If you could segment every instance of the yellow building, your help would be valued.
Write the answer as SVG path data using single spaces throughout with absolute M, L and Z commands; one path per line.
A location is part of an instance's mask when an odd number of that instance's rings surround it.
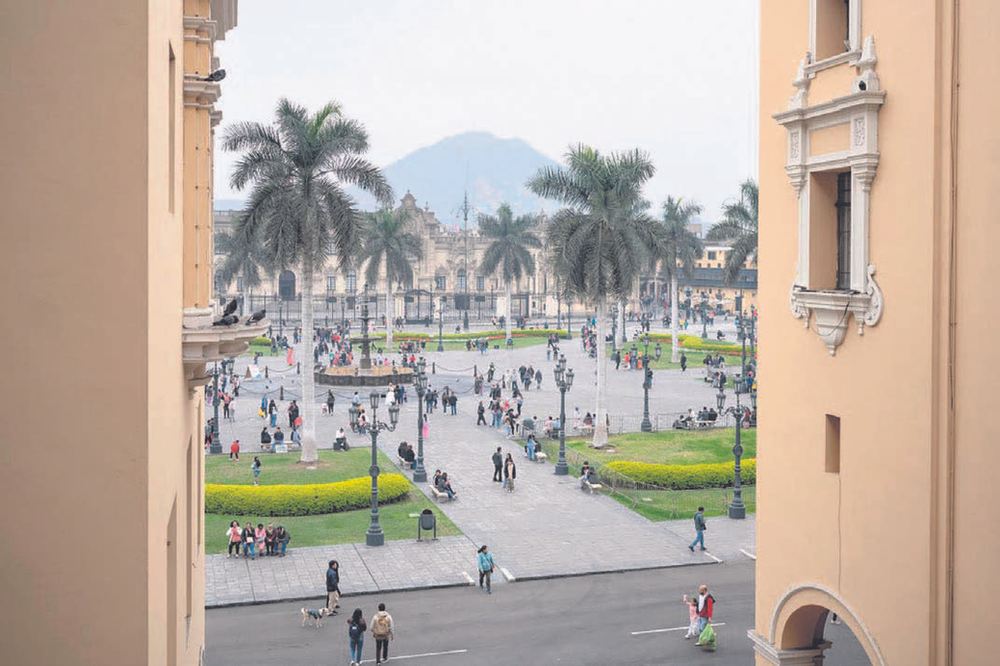
M 760 95 L 761 285 L 760 358 L 767 371 L 759 399 L 763 418 L 759 427 L 756 608 L 752 638 L 759 664 L 821 664 L 828 648 L 828 614 L 834 611 L 853 632 L 873 664 L 934 664 L 964 666 L 995 663 L 993 606 L 1000 593 L 996 556 L 1000 549 L 1000 532 L 990 498 L 998 479 L 989 411 L 1000 394 L 996 281 L 992 257 L 1000 243 L 993 189 L 1000 180 L 997 120 L 1000 115 L 1000 84 L 994 74 L 1000 15 L 994 0 L 937 1 L 925 0 L 762 0 Z
M 211 256 L 212 127 L 219 119 L 212 109 L 220 84 L 204 80 L 216 68 L 212 44 L 236 24 L 236 0 L 152 0 L 141 4 L 120 0 L 72 3 L 42 0 L 6 5 L 0 31 L 4 67 L 1 76 L 0 134 L 4 146 L 0 198 L 4 203 L 1 311 L 8 350 L 4 386 L 4 458 L 0 470 L 0 501 L 5 508 L 3 545 L 5 619 L 0 629 L 5 664 L 199 664 L 204 651 L 203 392 L 210 362 L 241 351 L 264 326 L 212 327 Z

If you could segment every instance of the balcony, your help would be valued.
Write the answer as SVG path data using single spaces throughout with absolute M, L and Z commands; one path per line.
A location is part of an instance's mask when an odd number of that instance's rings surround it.
M 265 334 L 271 323 L 267 318 L 247 327 L 242 320 L 231 326 L 215 326 L 211 324 L 221 316 L 221 309 L 216 306 L 211 308 L 187 308 L 183 310 L 182 329 L 182 355 L 189 391 L 208 383 L 212 377 L 206 372 L 207 364 L 244 353 L 248 350 L 250 341 Z

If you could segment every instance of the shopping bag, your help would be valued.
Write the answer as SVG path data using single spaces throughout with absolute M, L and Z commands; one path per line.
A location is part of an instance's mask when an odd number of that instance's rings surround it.
M 702 648 L 712 651 L 716 650 L 716 636 L 711 623 L 708 623 L 700 634 L 698 642 Z

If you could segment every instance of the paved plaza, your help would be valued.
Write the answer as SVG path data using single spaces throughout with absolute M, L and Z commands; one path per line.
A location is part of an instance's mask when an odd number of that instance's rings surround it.
M 692 553 L 686 547 L 694 537 L 691 519 L 653 523 L 610 498 L 581 491 L 576 476 L 555 476 L 553 461 L 538 464 L 527 460 L 518 444 L 496 428 L 475 425 L 478 400 L 472 389 L 474 367 L 483 372 L 492 360 L 498 372 L 524 364 L 543 369 L 542 388 L 526 391 L 523 415 L 558 416 L 559 395 L 552 378 L 553 361 L 546 361 L 544 344 L 512 351 L 426 353 L 432 388 L 450 387 L 459 395 L 457 416 L 443 415 L 439 408 L 430 417 L 430 434 L 423 445 L 428 478 L 437 467 L 448 473 L 459 499 L 437 505 L 461 530 L 464 535 L 416 542 L 416 517 L 413 539 L 387 542 L 383 547 L 366 547 L 362 533 L 357 544 L 291 549 L 289 557 L 248 560 L 216 555 L 206 557 L 206 603 L 208 607 L 323 597 L 323 575 L 329 558 L 340 561 L 344 594 L 468 585 L 476 578 L 475 553 L 480 544 L 488 544 L 500 570 L 495 579 L 499 584 L 524 579 L 717 563 L 752 557 L 755 551 L 755 516 L 739 521 L 712 517 L 706 537 L 708 551 Z M 279 425 L 288 426 L 283 409 L 288 401 L 301 395 L 300 378 L 282 357 L 259 359 L 269 367 L 269 380 L 243 381 L 233 420 L 222 421 L 221 434 L 224 450 L 238 436 L 246 452 L 256 451 L 263 422 L 256 414 L 262 393 L 277 399 L 280 386 L 286 390 Z M 701 379 L 700 366 L 682 373 L 678 370 L 657 371 L 650 397 L 651 413 L 673 414 L 715 403 L 715 391 Z M 566 399 L 568 414 L 577 404 L 583 412 L 594 410 L 596 361 L 585 356 L 577 339 L 562 342 L 561 350 L 577 377 Z M 607 404 L 610 413 L 641 413 L 642 404 L 642 373 L 615 369 L 611 363 Z M 380 435 L 379 448 L 394 461 L 399 440 L 416 443 L 416 394 L 409 386 L 409 401 L 402 406 L 398 430 Z M 317 415 L 317 436 L 321 448 L 331 448 L 335 431 L 341 426 L 349 431 L 347 410 L 354 389 L 339 389 L 333 415 Z M 492 481 L 491 453 L 499 446 L 513 454 L 517 464 L 517 489 L 511 494 Z M 236 361 L 236 373 L 245 374 L 248 358 Z M 350 435 L 351 445 L 365 445 L 368 439 Z M 317 401 L 325 401 L 326 387 L 317 387 Z M 427 483 L 416 486 L 430 497 Z

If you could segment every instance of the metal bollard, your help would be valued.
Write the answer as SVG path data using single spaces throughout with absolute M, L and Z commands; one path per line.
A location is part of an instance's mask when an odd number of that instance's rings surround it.
M 478 376 L 478 366 L 476 365 L 474 365 L 473 376 L 474 378 Z
M 265 365 L 265 370 L 264 375 L 265 379 L 269 378 L 269 370 L 268 366 Z
M 301 362 L 297 362 L 297 374 L 301 374 Z
M 432 374 L 436 374 L 436 362 L 432 362 Z
M 284 401 L 284 386 L 282 385 L 279 390 L 279 400 Z

